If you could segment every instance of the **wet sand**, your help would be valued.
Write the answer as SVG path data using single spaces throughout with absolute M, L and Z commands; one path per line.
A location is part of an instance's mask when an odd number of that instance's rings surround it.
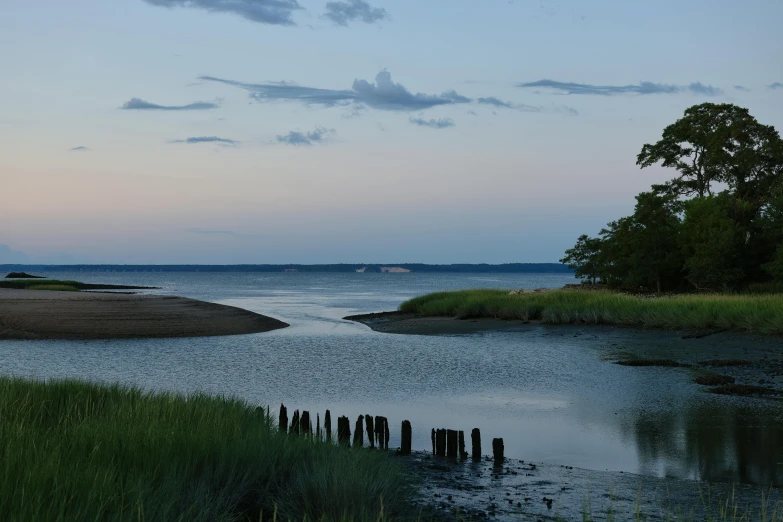
M 35 290 L 0 289 L 0 339 L 110 339 L 127 338 L 216 336 L 258 333 L 286 327 L 287 323 L 239 308 L 172 296 L 87 292 L 67 292 Z

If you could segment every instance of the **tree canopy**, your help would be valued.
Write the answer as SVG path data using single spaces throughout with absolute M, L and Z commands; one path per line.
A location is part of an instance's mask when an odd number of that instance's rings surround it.
M 601 282 L 611 286 L 655 290 L 711 289 L 715 290 L 734 289 L 757 285 L 783 285 L 783 141 L 775 128 L 758 122 L 747 109 L 730 104 L 705 103 L 688 108 L 680 119 L 665 128 L 659 141 L 643 145 L 636 164 L 643 168 L 658 164 L 678 172 L 673 179 L 637 196 L 633 214 L 609 223 L 595 239 L 583 233 L 561 261 L 576 270 L 576 275 L 590 282 Z

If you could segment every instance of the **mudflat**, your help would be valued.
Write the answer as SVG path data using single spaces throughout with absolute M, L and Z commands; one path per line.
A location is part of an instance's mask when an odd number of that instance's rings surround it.
M 215 336 L 259 333 L 290 326 L 282 321 L 239 308 L 174 296 L 84 292 L 68 292 L 37 290 L 0 289 L 0 339 L 96 339 Z

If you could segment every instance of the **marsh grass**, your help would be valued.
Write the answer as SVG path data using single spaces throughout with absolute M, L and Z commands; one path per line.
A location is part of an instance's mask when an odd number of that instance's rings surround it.
M 37 290 L 60 291 L 73 291 L 75 292 L 79 290 L 74 286 L 69 285 L 65 284 L 42 284 L 38 285 L 32 285 L 28 287 L 28 289 Z
M 625 360 L 621 360 L 616 362 L 617 365 L 636 367 L 687 367 L 688 365 L 669 359 L 629 359 Z
M 712 373 L 700 375 L 693 380 L 697 384 L 709 386 L 727 385 L 735 383 L 735 378 L 730 376 Z
M 0 280 L 0 288 L 27 289 L 35 289 L 50 290 L 54 289 L 58 290 L 61 288 L 51 288 L 54 287 L 67 287 L 77 291 L 81 283 L 76 281 L 66 280 L 32 279 L 17 279 L 15 280 Z
M 73 381 L 37 382 L 1 377 L 0 388 L 0 510 L 13 520 L 190 521 L 260 520 L 262 513 L 280 520 L 385 520 L 404 516 L 411 485 L 393 460 L 380 452 L 347 449 L 280 434 L 266 412 L 234 399 L 195 395 L 152 394 L 120 386 L 102 386 Z
M 728 330 L 771 335 L 783 335 L 783 294 L 687 295 L 667 296 L 649 299 L 606 291 L 557 290 L 549 292 L 511 295 L 505 290 L 478 289 L 434 293 L 412 299 L 400 305 L 400 311 L 427 316 L 449 316 L 463 318 L 481 318 L 514 319 L 554 324 L 583 324 L 624 326 L 629 327 L 680 330 Z

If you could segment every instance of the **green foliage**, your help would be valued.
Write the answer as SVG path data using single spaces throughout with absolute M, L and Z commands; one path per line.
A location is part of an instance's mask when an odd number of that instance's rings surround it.
M 636 162 L 643 168 L 656 164 L 675 169 L 679 175 L 663 185 L 653 185 L 652 192 L 639 193 L 634 213 L 609 223 L 596 240 L 583 235 L 561 261 L 576 268 L 576 276 L 599 281 L 614 287 L 671 290 L 689 287 L 698 289 L 727 290 L 755 288 L 773 281 L 783 283 L 783 143 L 775 127 L 760 124 L 746 109 L 729 104 L 706 103 L 688 108 L 683 117 L 665 128 L 661 139 L 653 144 L 644 144 Z M 717 194 L 712 193 L 716 183 L 729 188 Z
M 751 333 L 783 335 L 783 295 L 678 295 L 651 299 L 599 290 L 562 290 L 540 293 L 511 295 L 505 290 L 464 290 L 460 291 L 435 293 L 408 300 L 400 306 L 400 311 L 428 316 L 449 316 L 463 318 L 478 318 L 515 319 L 553 324 L 600 324 L 642 328 L 671 329 L 729 329 Z
M 358 451 L 280 434 L 264 411 L 238 400 L 197 395 L 152 394 L 115 385 L 108 387 L 72 381 L 34 382 L 2 377 L 0 386 L 0 510 L 9 520 L 196 521 L 259 520 L 261 514 L 270 519 L 275 512 L 283 520 L 382 520 L 405 513 L 409 491 L 405 476 L 394 462 L 381 452 Z
M 745 234 L 736 221 L 731 218 L 726 209 L 726 198 L 717 197 L 698 198 L 688 202 L 682 227 L 681 246 L 685 256 L 684 268 L 687 272 L 687 278 L 696 288 L 718 290 L 735 285 L 744 275 L 739 262 Z

